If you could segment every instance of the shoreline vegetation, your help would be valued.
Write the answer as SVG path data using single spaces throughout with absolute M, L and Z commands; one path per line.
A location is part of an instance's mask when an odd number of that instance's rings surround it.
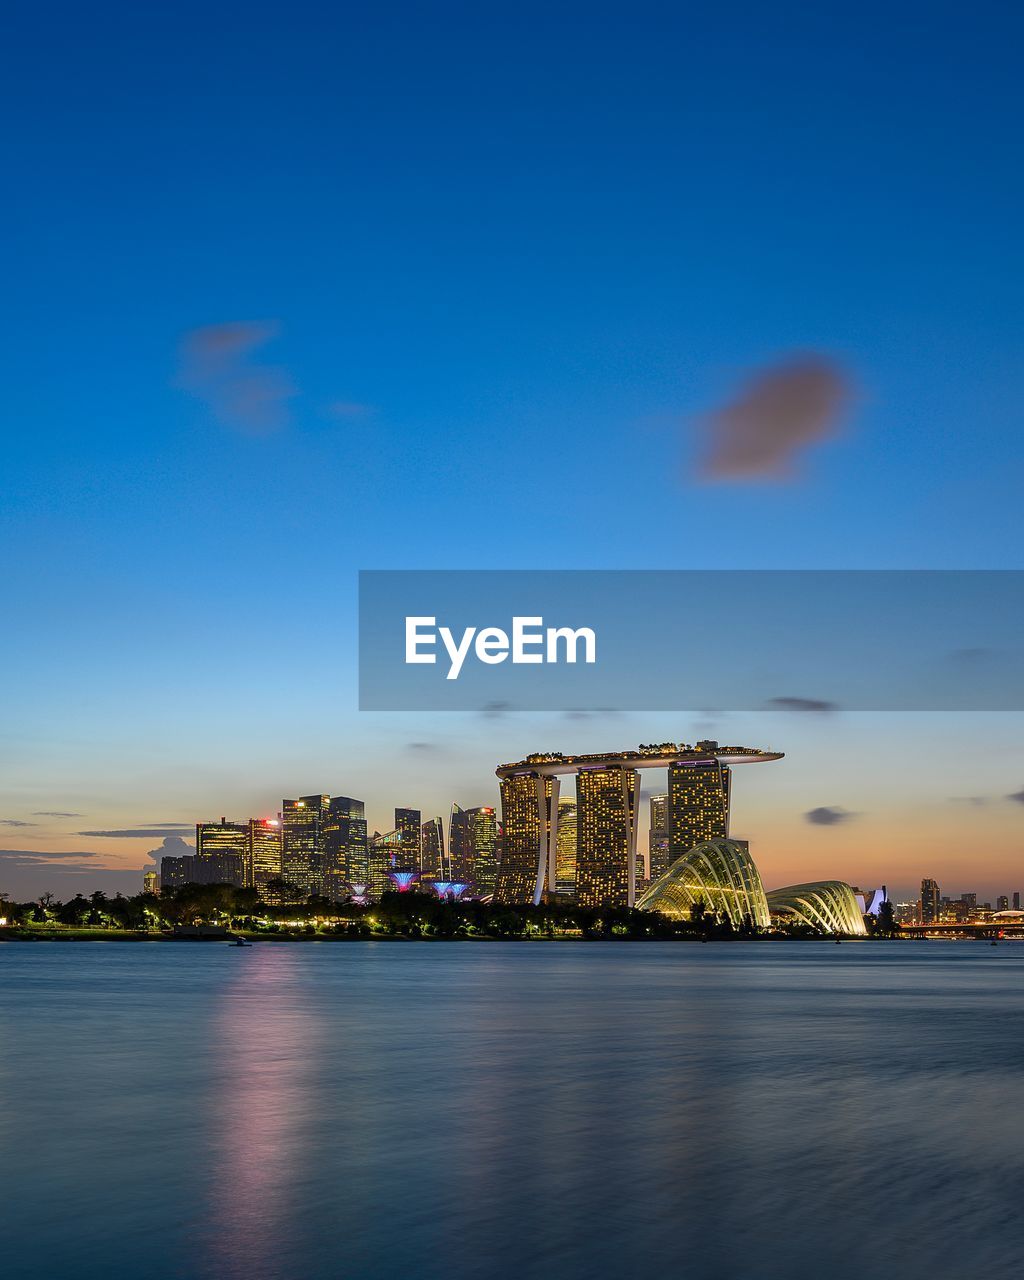
M 840 938 L 803 924 L 779 924 L 769 930 L 755 928 L 748 918 L 737 924 L 698 901 L 687 918 L 674 918 L 658 912 L 621 907 L 589 907 L 567 902 L 516 905 L 475 901 L 453 901 L 415 892 L 385 892 L 377 903 L 337 902 L 315 897 L 297 901 L 264 902 L 257 891 L 230 885 L 186 885 L 162 893 L 110 898 L 100 892 L 58 903 L 49 893 L 30 903 L 0 902 L 0 941 L 229 941 L 235 939 L 277 941 L 675 941 L 693 942 Z M 870 938 L 900 937 L 891 915 L 887 919 L 868 917 Z

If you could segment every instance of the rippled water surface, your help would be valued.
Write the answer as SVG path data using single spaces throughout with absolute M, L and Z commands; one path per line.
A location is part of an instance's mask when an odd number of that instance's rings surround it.
M 1019 1218 L 1024 1177 L 1024 943 L 792 944 L 258 944 L 249 949 L 190 943 L 0 944 L 0 1216 L 0 1268 L 7 1276 L 318 1280 L 329 1277 L 489 1278 L 704 1277 L 1015 1277 L 1022 1274 Z

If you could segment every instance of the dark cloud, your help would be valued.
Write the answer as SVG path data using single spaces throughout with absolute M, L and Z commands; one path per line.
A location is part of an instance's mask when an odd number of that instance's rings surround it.
M 838 710 L 838 704 L 827 700 L 790 696 L 783 696 L 770 699 L 767 704 L 769 708 L 781 710 L 825 714 L 834 712 Z
M 952 661 L 961 664 L 968 664 L 973 665 L 988 660 L 995 656 L 996 650 L 980 646 L 959 648 L 950 652 L 949 656 Z
M 175 825 L 169 833 L 167 829 L 171 824 L 152 824 L 145 827 L 126 829 L 81 831 L 76 833 L 80 836 L 100 838 L 159 838 L 168 834 L 172 834 L 181 836 L 194 834 L 194 827 Z
M 765 480 L 777 482 L 792 480 L 796 473 L 795 458 L 805 447 L 838 434 L 838 424 L 852 397 L 852 385 L 847 375 L 836 363 L 821 355 L 809 354 L 792 358 L 753 375 L 731 401 L 707 417 L 702 425 L 706 443 L 697 467 L 697 478 L 706 481 Z
M 181 344 L 178 383 L 185 390 L 205 401 L 222 423 L 250 434 L 266 435 L 286 427 L 290 420 L 289 401 L 297 394 L 290 377 L 284 368 L 255 363 L 253 357 L 278 334 L 278 325 L 272 322 L 233 322 L 204 327 L 186 334 Z
M 16 819 L 0 819 L 0 826 L 5 826 L 15 828 L 33 827 L 39 825 L 34 823 L 18 820 Z
M 1024 804 L 1024 787 L 1020 791 L 1007 795 L 1006 799 L 1014 801 L 1018 803 Z
M 32 816 L 40 816 L 56 818 L 70 818 L 84 816 L 80 813 L 67 811 L 35 811 Z
M 196 850 L 194 844 L 190 844 L 179 835 L 165 835 L 162 844 L 156 848 L 148 851 L 146 856 L 158 866 L 161 859 L 166 856 L 179 856 L 194 855 Z
M 852 820 L 856 815 L 839 807 L 823 806 L 812 809 L 804 814 L 805 820 L 814 825 L 835 825 Z
M 512 704 L 506 701 L 497 700 L 488 702 L 481 708 L 479 713 L 482 718 L 492 720 L 503 718 L 507 713 L 513 709 Z
M 51 852 L 39 850 L 31 851 L 4 849 L 0 849 L 0 860 L 17 862 L 21 860 L 27 863 L 47 863 L 54 860 L 79 859 L 91 859 L 100 855 L 93 851 L 63 851 Z

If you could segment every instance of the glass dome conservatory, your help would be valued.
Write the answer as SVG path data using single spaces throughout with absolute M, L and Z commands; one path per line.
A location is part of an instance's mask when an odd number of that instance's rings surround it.
M 690 917 L 692 908 L 701 901 L 707 911 L 728 918 L 737 929 L 748 919 L 756 928 L 770 928 L 770 913 L 760 877 L 744 843 L 726 839 L 716 839 L 698 845 L 677 859 L 663 875 L 653 883 L 636 905 L 640 908 L 658 911 L 675 918 Z
M 796 921 L 813 927 L 827 934 L 840 934 L 848 936 L 863 936 L 867 933 L 864 920 L 852 889 L 848 884 L 838 881 L 824 881 L 784 887 L 773 891 L 766 896 L 771 917 L 781 920 Z

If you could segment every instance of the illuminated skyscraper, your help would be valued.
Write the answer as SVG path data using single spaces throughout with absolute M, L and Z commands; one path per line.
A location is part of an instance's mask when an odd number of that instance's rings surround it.
M 145 871 L 143 877 L 143 892 L 147 894 L 159 894 L 160 889 L 159 876 L 157 872 L 153 871 Z
M 458 880 L 469 882 L 473 879 L 471 868 L 473 859 L 469 826 L 469 813 L 457 804 L 453 803 L 449 817 L 448 841 L 449 862 L 453 876 Z
M 639 775 L 635 769 L 614 766 L 582 769 L 577 775 L 577 840 L 576 899 L 582 906 L 633 906 L 635 891 Z
M 934 879 L 924 878 L 921 883 L 920 918 L 921 923 L 935 923 L 940 917 L 940 887 Z
M 285 799 L 282 804 L 282 878 L 306 896 L 324 893 L 324 862 L 323 821 L 328 809 L 330 797 L 326 795 L 311 795 L 295 800 Z
M 577 828 L 577 804 L 569 798 L 560 798 L 558 802 L 558 824 L 556 838 L 556 890 L 559 895 L 572 896 L 576 888 Z
M 422 879 L 425 885 L 437 880 L 444 881 L 451 881 L 450 865 L 445 846 L 442 818 L 438 816 L 421 825 L 421 841 Z
M 657 794 L 650 797 L 650 826 L 648 850 L 648 878 L 652 883 L 665 872 L 670 864 L 669 794 Z
M 229 883 L 239 887 L 243 887 L 248 840 L 248 826 L 238 823 L 229 823 L 223 816 L 218 822 L 196 824 L 196 844 L 195 869 L 197 881 L 204 884 Z
M 728 765 L 716 758 L 671 763 L 668 772 L 668 798 L 669 864 L 699 844 L 728 837 L 731 772 Z
M 474 893 L 481 896 L 493 894 L 496 886 L 499 862 L 498 827 L 495 809 L 489 806 L 479 806 L 465 811 L 468 822 L 470 854 L 469 881 Z M 453 865 L 453 877 L 457 880 L 468 879 Z
M 502 821 L 503 833 L 501 858 L 495 895 L 497 902 L 530 903 L 538 893 L 538 866 L 542 866 L 539 889 L 541 894 L 554 883 L 559 781 L 557 776 L 543 776 L 531 771 L 501 776 Z
M 340 901 L 348 896 L 351 883 L 370 881 L 367 831 L 364 802 L 348 797 L 332 797 L 322 821 L 324 852 L 324 879 L 326 895 L 333 900 Z
M 423 862 L 421 850 L 421 832 L 422 816 L 420 810 L 405 808 L 395 808 L 394 828 L 400 833 L 402 849 L 400 859 L 405 867 L 423 869 Z
M 266 884 L 282 878 L 282 830 L 280 820 L 275 818 L 258 819 L 252 818 L 248 824 L 245 869 L 245 883 L 247 887 L 253 887 L 264 893 Z

